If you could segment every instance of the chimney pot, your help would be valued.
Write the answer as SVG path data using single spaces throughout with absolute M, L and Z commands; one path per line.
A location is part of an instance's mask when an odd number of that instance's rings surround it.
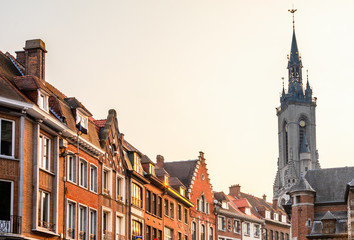
M 157 163 L 156 164 L 158 168 L 163 168 L 164 164 L 164 157 L 161 155 L 157 155 L 156 159 Z
M 273 208 L 276 209 L 278 208 L 278 200 L 277 199 L 273 199 Z
M 266 201 L 266 197 L 268 197 L 264 194 L 263 196 L 263 200 Z

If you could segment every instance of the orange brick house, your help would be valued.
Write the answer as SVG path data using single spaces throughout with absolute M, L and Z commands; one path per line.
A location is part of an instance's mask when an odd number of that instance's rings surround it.
M 216 235 L 216 219 L 214 205 L 214 199 L 212 191 L 212 185 L 211 185 L 203 152 L 200 152 L 198 159 L 185 161 L 163 162 L 157 162 L 158 167 L 163 167 L 168 172 L 170 176 L 178 178 L 187 188 L 187 196 L 194 206 L 190 210 L 190 218 L 191 240 L 214 240 Z

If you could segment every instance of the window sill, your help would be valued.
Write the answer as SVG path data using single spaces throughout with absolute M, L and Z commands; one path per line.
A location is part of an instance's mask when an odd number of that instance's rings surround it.
M 57 175 L 55 173 L 40 167 L 39 168 L 40 170 L 54 176 Z
M 96 192 L 92 190 L 89 190 L 91 193 L 98 194 L 97 190 Z
M 72 184 L 77 185 L 77 183 L 73 181 L 69 180 L 67 180 L 67 182 Z
M 16 159 L 14 156 L 0 155 L 0 159 L 1 158 L 9 160 L 19 161 L 19 159 Z
M 79 184 L 78 185 L 79 187 L 84 189 L 87 190 L 88 190 L 88 188 Z
M 60 235 L 54 232 L 47 230 L 48 229 L 37 227 L 39 228 L 32 229 L 32 231 L 37 232 L 39 232 L 54 236 L 60 236 Z

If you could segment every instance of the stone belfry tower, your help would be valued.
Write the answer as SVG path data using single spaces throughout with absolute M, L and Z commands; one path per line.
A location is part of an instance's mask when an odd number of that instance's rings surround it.
M 278 201 L 279 205 L 285 204 L 289 198 L 286 193 L 300 178 L 300 176 L 305 174 L 308 170 L 320 168 L 318 158 L 318 154 L 316 146 L 316 120 L 315 116 L 316 104 L 316 98 L 312 99 L 312 89 L 307 78 L 306 87 L 303 84 L 302 67 L 302 61 L 298 49 L 295 32 L 294 17 L 295 10 L 289 10 L 293 15 L 293 31 L 290 55 L 288 58 L 288 88 L 286 92 L 283 84 L 282 93 L 280 99 L 280 107 L 277 108 L 278 126 L 279 155 L 277 172 L 273 188 L 273 199 Z

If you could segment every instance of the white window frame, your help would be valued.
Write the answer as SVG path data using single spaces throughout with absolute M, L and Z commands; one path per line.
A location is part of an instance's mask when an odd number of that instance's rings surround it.
M 37 103 L 40 109 L 41 109 L 48 113 L 49 111 L 49 98 L 48 94 L 47 94 L 42 91 L 38 90 L 38 99 Z M 43 96 L 43 101 L 42 99 Z
M 81 158 L 79 158 L 79 168 L 78 166 L 79 172 L 79 186 L 84 188 L 87 189 L 88 189 L 88 163 L 85 159 Z M 83 179 L 81 167 L 81 162 L 85 163 L 86 165 L 86 170 L 84 174 L 85 174 L 84 177 L 84 186 L 82 183 L 82 179 Z
M 285 215 L 281 215 L 281 221 L 285 223 L 287 222 L 287 217 Z
M 260 230 L 261 232 L 260 225 L 258 224 L 253 224 L 254 232 L 254 236 L 255 238 L 259 238 L 260 236 Z M 258 228 L 258 232 L 257 230 Z
M 271 214 L 269 210 L 268 212 L 266 209 L 265 214 L 265 218 L 270 219 L 271 218 Z
M 274 212 L 274 217 L 273 215 L 274 220 L 279 221 L 279 214 L 275 213 Z
M 170 228 L 169 228 L 165 226 L 164 229 L 164 240 L 174 240 L 174 229 Z M 170 232 L 170 235 L 167 235 L 167 232 Z
M 208 240 L 209 240 L 213 240 L 215 237 L 215 232 L 213 227 L 211 226 L 210 225 L 208 229 L 207 227 L 208 231 Z M 212 237 L 212 239 L 211 239 L 211 235 Z M 212 235 L 211 234 L 212 232 Z
M 224 216 L 218 216 L 218 230 L 222 231 L 226 231 L 226 227 L 225 218 Z M 220 222 L 221 221 L 223 222 Z
M 234 225 L 233 223 L 234 227 L 233 225 L 234 229 L 234 233 L 236 233 L 240 234 L 241 232 L 241 221 L 239 220 L 234 220 Z M 236 225 L 236 221 L 238 223 L 239 227 L 239 231 L 237 231 Z
M 88 117 L 80 111 L 77 108 L 76 113 L 76 124 L 80 123 L 81 126 L 88 131 Z
M 248 207 L 245 208 L 245 212 L 247 215 L 251 215 L 251 209 Z
M 1 142 L 1 136 L 2 138 L 1 129 L 1 125 L 3 120 L 6 121 L 11 122 L 12 124 L 12 144 L 11 155 L 5 155 L 1 154 L 1 144 L 0 147 L 0 156 L 6 158 L 14 158 L 15 144 L 15 121 L 3 118 L 0 118 L 0 144 Z
M 110 196 L 112 195 L 112 169 L 109 168 L 105 166 L 103 166 L 102 171 L 102 194 Z M 105 172 L 107 172 L 107 188 L 104 188 L 105 182 Z
M 244 231 L 244 235 L 249 236 L 250 236 L 251 232 L 251 223 L 249 222 L 244 222 L 244 229 L 243 227 Z M 248 225 L 249 227 L 250 228 L 247 227 Z
M 104 233 L 104 228 L 103 230 L 104 222 L 104 214 L 106 213 L 108 214 L 107 225 L 107 230 L 111 235 L 112 233 L 112 210 L 103 206 L 102 205 L 101 218 L 101 235 L 104 240 L 104 237 L 106 233 Z
M 71 155 L 67 155 L 67 179 L 68 181 L 76 184 L 77 182 L 77 156 L 70 152 L 68 153 Z M 69 164 L 71 163 L 70 158 L 73 159 L 74 163 L 73 164 Z M 73 179 L 70 179 L 70 171 L 72 176 Z
M 68 198 L 66 203 L 67 205 L 67 217 L 66 221 L 67 231 L 65 235 L 67 239 L 76 239 L 76 231 L 77 227 L 76 224 L 77 216 L 76 212 L 77 208 L 77 203 L 74 201 L 69 199 Z M 70 217 L 72 218 L 71 221 L 74 227 L 75 228 L 71 228 L 74 232 L 70 237 L 68 233 L 69 229 L 69 219 Z M 72 204 L 74 207 L 73 215 L 71 216 L 70 216 L 69 211 L 69 204 Z M 71 236 L 75 235 L 74 236 L 74 237 Z
M 38 153 L 39 161 L 39 167 L 47 171 L 50 171 L 51 167 L 51 139 L 45 135 L 44 134 L 40 134 L 38 144 L 39 149 Z M 46 156 L 46 163 L 44 160 L 44 152 L 45 148 L 44 147 L 45 142 L 47 143 L 46 148 L 47 151 Z M 48 139 L 48 143 L 47 141 Z
M 125 180 L 124 176 L 116 172 L 116 200 L 118 200 L 124 202 L 125 200 Z M 119 182 L 118 180 L 119 178 Z
M 80 204 L 79 203 L 78 212 L 78 239 L 83 240 L 87 240 L 88 234 L 87 233 L 88 228 L 87 230 L 88 216 L 87 218 L 88 211 L 88 207 L 86 205 Z M 84 231 L 81 231 L 81 226 L 82 222 L 81 215 L 81 209 L 84 209 L 85 211 L 85 222 L 83 227 L 84 229 Z M 84 232 L 84 236 L 81 238 L 80 236 L 81 232 Z
M 52 224 L 50 220 L 51 218 L 50 210 L 51 196 L 50 192 L 45 191 L 43 190 L 39 190 L 39 197 L 40 211 L 38 211 L 39 216 L 40 214 L 39 219 L 40 221 L 44 222 L 43 216 L 44 212 L 44 206 L 43 195 L 46 194 L 48 195 L 48 199 L 47 200 L 48 202 L 46 211 L 48 216 L 48 221 L 46 221 L 47 224 L 48 222 L 48 227 L 43 227 L 41 223 L 39 221 L 39 227 L 49 229 L 47 228 L 51 228 L 50 227 L 49 223 L 50 224 Z
M 119 235 L 124 236 L 125 236 L 125 218 L 124 214 L 117 212 L 116 211 L 115 227 L 116 225 L 115 229 L 116 233 L 115 231 L 116 240 L 120 240 Z M 121 220 L 120 232 L 119 230 L 118 232 L 118 227 L 117 222 L 118 224 L 117 219 L 120 218 Z
M 89 224 L 88 229 L 89 227 L 88 234 L 88 239 L 97 240 L 97 233 L 98 221 L 98 217 L 97 210 L 93 208 L 89 208 Z M 95 214 L 95 226 L 94 230 L 91 226 L 92 224 L 92 219 L 91 214 L 93 211 Z M 91 234 L 95 235 L 91 238 Z M 93 232 L 95 233 L 92 233 Z
M 89 188 L 91 192 L 97 193 L 98 191 L 98 185 L 97 187 L 98 179 L 98 170 L 97 166 L 91 163 L 90 162 L 90 166 L 89 175 L 90 175 L 89 180 Z M 94 177 L 93 175 L 91 169 L 94 169 L 95 170 Z

